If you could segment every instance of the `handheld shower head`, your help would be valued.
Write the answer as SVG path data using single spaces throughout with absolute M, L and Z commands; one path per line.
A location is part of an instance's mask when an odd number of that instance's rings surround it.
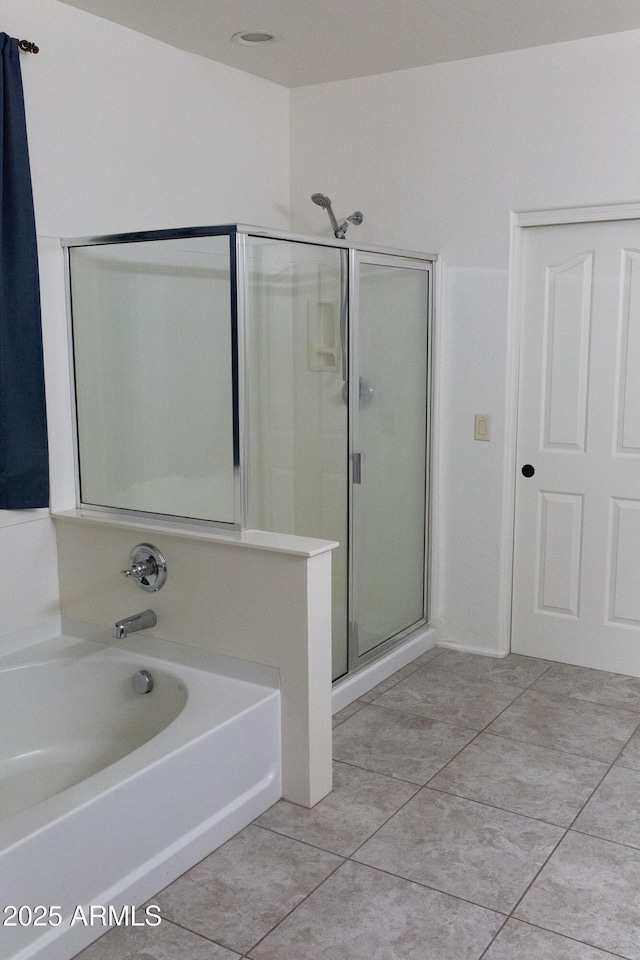
M 315 193 L 310 197 L 314 203 L 326 209 L 330 219 L 332 227 L 336 236 L 339 229 L 338 224 L 332 209 L 331 200 L 326 195 L 319 193 Z
M 363 215 L 361 211 L 356 211 L 348 217 L 339 225 L 332 210 L 331 200 L 325 195 L 321 193 L 315 193 L 311 195 L 311 200 L 317 205 L 326 209 L 330 219 L 334 234 L 337 239 L 344 239 L 349 223 L 353 223 L 359 226 L 363 221 Z
M 311 197 L 312 201 L 316 204 L 324 208 L 328 208 L 331 207 L 331 200 L 325 195 L 321 193 L 314 193 Z

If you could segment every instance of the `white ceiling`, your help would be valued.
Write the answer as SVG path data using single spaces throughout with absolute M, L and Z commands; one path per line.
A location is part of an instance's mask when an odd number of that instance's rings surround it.
M 351 78 L 640 28 L 640 0 L 62 0 L 70 5 L 186 50 L 290 87 Z M 260 30 L 281 34 L 281 41 L 250 48 L 230 41 L 234 32 Z

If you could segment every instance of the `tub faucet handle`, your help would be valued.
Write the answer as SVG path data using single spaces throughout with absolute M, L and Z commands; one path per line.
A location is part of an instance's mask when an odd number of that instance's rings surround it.
M 149 543 L 143 543 L 136 546 L 131 552 L 130 557 L 132 565 L 129 569 L 122 569 L 123 575 L 136 581 L 142 589 L 153 592 L 160 590 L 166 580 L 167 570 L 166 560 L 160 551 Z
M 125 569 L 121 572 L 126 576 L 140 581 L 144 578 L 149 578 L 157 573 L 157 565 L 150 559 L 147 561 L 142 561 L 134 563 L 130 569 Z

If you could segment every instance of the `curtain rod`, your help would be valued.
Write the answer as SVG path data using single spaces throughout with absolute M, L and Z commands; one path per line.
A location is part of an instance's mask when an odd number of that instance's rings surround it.
M 25 40 L 18 40 L 18 46 L 22 51 L 26 52 L 30 52 L 35 54 L 39 53 L 39 47 L 35 43 Z

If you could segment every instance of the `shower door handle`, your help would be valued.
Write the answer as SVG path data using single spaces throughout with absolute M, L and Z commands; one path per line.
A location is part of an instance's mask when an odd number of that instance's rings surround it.
M 355 484 L 361 484 L 361 475 L 362 457 L 361 453 L 354 453 L 352 456 L 352 482 Z

